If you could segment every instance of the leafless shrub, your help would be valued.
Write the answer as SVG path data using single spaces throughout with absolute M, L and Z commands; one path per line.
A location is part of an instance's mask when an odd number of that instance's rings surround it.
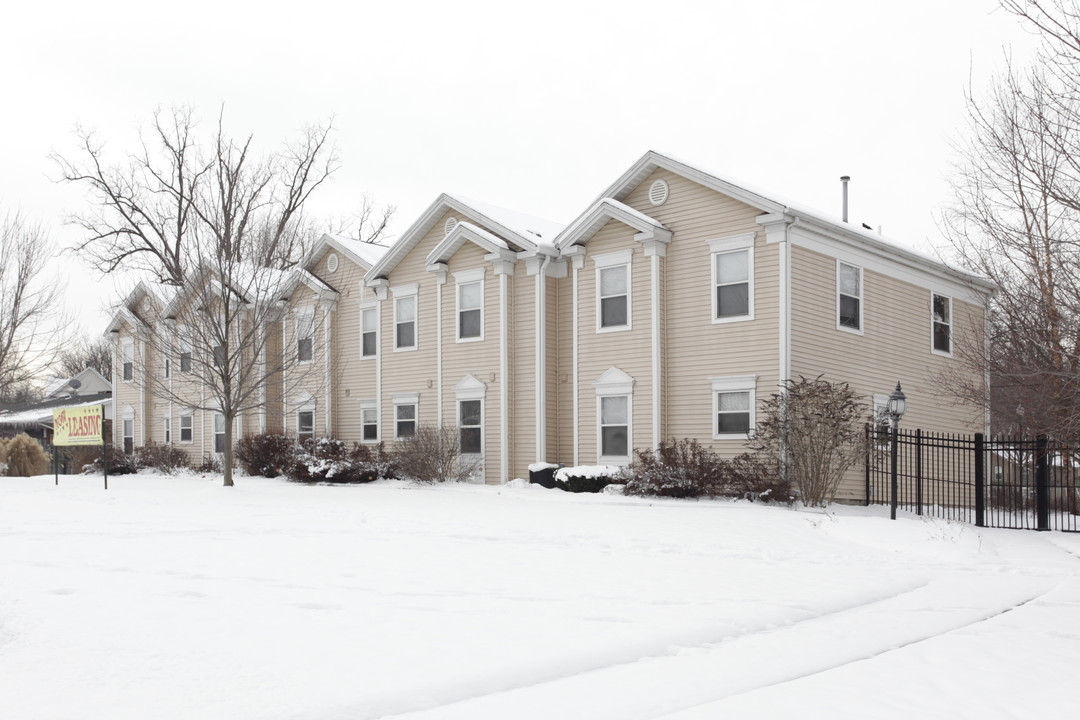
M 419 425 L 411 438 L 397 441 L 393 451 L 397 466 L 402 475 L 426 483 L 453 481 L 466 481 L 480 470 L 480 463 L 471 456 L 463 456 L 460 452 L 460 433 L 457 426 L 447 425 L 440 427 L 432 425 Z

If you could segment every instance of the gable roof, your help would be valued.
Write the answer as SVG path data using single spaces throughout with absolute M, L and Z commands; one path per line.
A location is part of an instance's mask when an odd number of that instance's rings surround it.
M 346 256 L 366 271 L 378 262 L 390 248 L 379 245 L 340 235 L 324 233 L 320 238 L 303 264 L 303 268 L 310 271 L 322 258 L 329 250 L 334 249 Z
M 88 367 L 70 378 L 62 378 L 58 377 L 50 378 L 45 391 L 46 398 L 52 398 L 69 385 L 72 380 L 78 380 L 80 383 L 80 388 L 72 391 L 76 394 L 79 394 L 79 390 L 85 391 L 88 382 L 92 382 L 97 381 L 97 385 L 111 388 L 111 382 L 93 368 Z
M 368 271 L 367 280 L 385 277 L 434 226 L 437 221 L 448 211 L 454 211 L 464 216 L 476 226 L 487 229 L 492 234 L 501 238 L 511 250 L 515 248 L 528 252 L 535 252 L 539 245 L 551 242 L 563 227 L 555 223 L 495 206 L 444 193 L 440 195 L 374 266 Z
M 512 258 L 516 256 L 505 241 L 480 227 L 468 222 L 463 221 L 456 224 L 453 230 L 428 254 L 425 262 L 429 265 L 446 261 L 467 241 L 471 241 L 489 254 L 508 255 Z
M 997 288 L 988 278 L 951 267 L 937 258 L 904 246 L 894 241 L 819 211 L 787 201 L 773 194 L 763 192 L 675 158 L 670 155 L 651 150 L 646 153 L 601 194 L 598 199 L 611 198 L 622 201 L 644 180 L 657 169 L 663 169 L 745 203 L 763 212 L 793 216 L 802 225 L 832 240 L 855 246 L 922 269 L 973 285 L 988 294 Z
M 649 240 L 658 239 L 665 242 L 670 240 L 671 233 L 658 221 L 614 199 L 605 197 L 596 202 L 564 230 L 556 239 L 556 246 L 561 249 L 587 241 L 610 220 L 614 219 L 638 231 L 638 240 Z

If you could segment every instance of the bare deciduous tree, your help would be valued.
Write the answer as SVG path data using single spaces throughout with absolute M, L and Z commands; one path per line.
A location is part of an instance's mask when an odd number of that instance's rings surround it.
M 62 377 L 73 377 L 87 368 L 92 368 L 107 379 L 112 377 L 112 359 L 114 352 L 113 343 L 107 338 L 100 337 L 94 338 L 84 337 L 73 341 L 60 352 L 57 360 L 56 371 Z
M 146 321 L 142 329 L 159 357 L 187 356 L 174 379 L 166 379 L 157 368 L 148 373 L 154 395 L 194 409 L 212 410 L 223 415 L 225 485 L 232 485 L 233 427 L 238 416 L 266 405 L 278 390 L 313 371 L 285 348 L 269 353 L 267 343 L 283 314 L 289 281 L 315 235 L 302 212 L 307 201 L 338 165 L 329 140 L 331 124 L 309 128 L 298 140 L 260 158 L 250 136 L 236 141 L 225 131 L 222 118 L 203 140 L 190 109 L 155 114 L 150 137 L 122 163 L 112 165 L 93 134 L 80 131 L 81 157 L 78 163 L 56 156 L 64 180 L 88 188 L 94 207 L 73 220 L 88 236 L 78 248 L 104 274 L 120 268 L 147 272 L 163 284 L 175 286 L 179 295 L 167 318 Z
M 799 490 L 801 502 L 809 506 L 823 505 L 832 500 L 845 473 L 864 459 L 867 450 L 864 424 L 869 416 L 869 410 L 847 383 L 831 383 L 819 376 L 813 379 L 801 377 L 787 382 L 782 392 L 774 394 L 762 404 L 755 433 L 749 442 L 752 448 L 787 468 L 792 485 Z
M 383 245 L 390 239 L 389 226 L 396 212 L 396 206 L 387 204 L 380 207 L 373 197 L 365 193 L 361 198 L 361 205 L 357 211 L 348 215 L 338 218 L 332 218 L 328 224 L 330 233 L 372 244 Z
M 19 213 L 4 215 L 0 223 L 0 398 L 10 398 L 24 391 L 33 378 L 53 363 L 63 341 L 55 325 L 61 286 L 48 283 L 43 274 L 51 249 L 47 234 L 40 226 L 27 222 Z
M 980 377 L 989 376 L 992 427 L 995 432 L 1048 433 L 1068 442 L 1080 439 L 1080 153 L 1080 11 L 1074 2 L 1025 2 L 1002 0 L 1001 4 L 1041 35 L 1043 42 L 1037 65 L 1021 70 L 1009 64 L 982 99 L 968 91 L 969 137 L 957 147 L 959 159 L 952 183 L 954 200 L 941 219 L 947 239 L 965 266 L 993 280 L 999 286 L 984 333 L 980 327 L 970 334 L 976 343 L 955 348 Z M 961 397 L 982 403 L 987 397 L 982 381 L 952 377 L 950 384 Z

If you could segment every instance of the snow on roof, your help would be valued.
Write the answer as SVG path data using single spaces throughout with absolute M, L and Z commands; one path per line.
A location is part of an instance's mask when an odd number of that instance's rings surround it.
M 389 248 L 386 246 L 380 245 L 341 235 L 329 235 L 334 241 L 338 243 L 347 251 L 354 255 L 370 268 L 384 256 Z
M 474 200 L 460 195 L 448 195 L 460 202 L 471 207 L 478 213 L 526 238 L 532 237 L 535 244 L 545 241 L 550 242 L 564 229 L 565 225 L 483 202 Z
M 790 201 L 772 192 L 765 192 L 744 183 L 732 180 L 720 174 L 661 152 L 649 151 L 596 199 L 611 197 L 621 201 L 642 181 L 657 168 L 663 168 L 740 200 L 751 206 L 770 212 L 782 212 L 792 214 L 801 219 L 825 226 L 831 230 L 862 241 L 865 245 L 886 249 L 893 255 L 905 256 L 924 266 L 929 265 L 975 282 L 988 290 L 994 286 L 986 277 L 953 267 L 932 255 L 912 248 L 878 233 L 844 221 L 836 216 Z
M 42 424 L 51 426 L 54 410 L 59 409 L 88 407 L 98 405 L 112 405 L 112 399 L 108 397 L 99 397 L 90 401 L 75 403 L 61 403 L 55 402 L 43 403 L 37 407 L 21 410 L 0 412 L 0 426 L 17 427 L 24 427 Z
M 50 396 L 70 383 L 71 378 L 51 377 L 47 379 L 45 391 L 46 397 Z

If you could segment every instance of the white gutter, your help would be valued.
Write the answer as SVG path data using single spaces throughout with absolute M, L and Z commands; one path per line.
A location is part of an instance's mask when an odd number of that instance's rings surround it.
M 572 268 L 572 380 L 573 384 L 572 392 L 573 426 L 573 465 L 579 466 L 579 409 L 578 394 L 579 370 L 578 361 L 579 339 L 578 335 L 579 327 L 578 275 L 579 271 L 576 261 Z

